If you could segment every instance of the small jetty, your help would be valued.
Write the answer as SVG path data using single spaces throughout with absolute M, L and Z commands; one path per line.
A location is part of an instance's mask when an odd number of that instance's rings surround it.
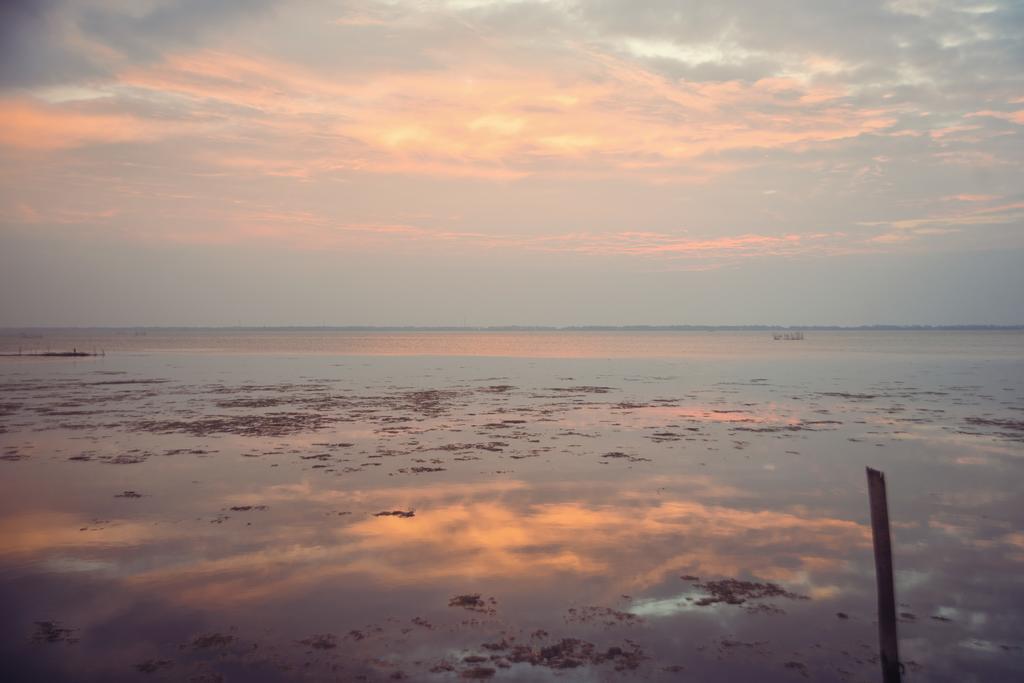
M 803 332 L 792 332 L 780 333 L 778 332 L 773 335 L 774 340 L 797 341 L 804 340 L 804 336 Z
M 30 351 L 26 352 L 19 349 L 17 353 L 0 353 L 0 356 L 12 357 L 16 356 L 39 357 L 86 357 L 105 356 L 105 350 L 95 351 L 81 351 L 74 347 L 71 351 L 50 351 L 34 352 Z

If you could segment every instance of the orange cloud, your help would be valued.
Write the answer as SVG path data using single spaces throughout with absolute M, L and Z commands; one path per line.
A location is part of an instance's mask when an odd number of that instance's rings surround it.
M 116 143 L 156 137 L 161 129 L 159 125 L 124 114 L 96 113 L 81 111 L 65 106 L 49 105 L 28 99 L 0 99 L 0 145 L 25 149 L 44 150 L 54 150 L 92 144 Z
M 963 193 L 944 197 L 943 200 L 948 201 L 971 202 L 987 202 L 1002 198 L 1000 195 L 976 194 L 971 194 Z
M 621 256 L 666 259 L 700 259 L 706 263 L 716 259 L 839 253 L 849 249 L 842 236 L 819 233 L 772 235 L 745 234 L 708 238 L 690 238 L 680 234 L 649 231 L 582 232 L 541 235 L 446 230 L 401 223 L 355 223 L 332 219 L 326 215 L 305 211 L 231 210 L 209 217 L 218 227 L 215 233 L 199 227 L 192 231 L 176 231 L 175 241 L 199 243 L 234 243 L 254 238 L 283 244 L 292 248 L 316 250 L 358 247 L 393 248 L 398 244 L 447 245 L 456 244 L 470 250 L 501 249 L 555 253 L 572 253 L 595 256 Z
M 967 117 L 986 117 L 1000 119 L 1022 125 L 1024 125 L 1024 110 L 1010 111 L 1004 111 L 984 110 L 967 114 Z
M 1015 222 L 1024 217 L 1024 202 L 1012 202 L 992 206 L 959 208 L 945 213 L 921 217 L 879 222 L 866 222 L 860 224 L 867 226 L 886 226 L 898 231 L 907 231 L 918 234 L 939 234 L 956 230 L 958 226 L 979 225 L 995 225 Z M 959 196 L 952 199 L 970 203 L 1000 198 L 998 197 L 986 197 L 966 199 Z
M 762 578 L 797 580 L 838 567 L 851 547 L 866 547 L 869 539 L 867 527 L 850 521 L 784 511 L 748 510 L 726 506 L 626 492 L 616 504 L 569 500 L 545 503 L 517 503 L 494 497 L 493 491 L 444 486 L 437 492 L 432 487 L 355 492 L 362 504 L 393 505 L 397 497 L 418 511 L 414 518 L 368 517 L 315 537 L 288 522 L 264 531 L 257 551 L 246 550 L 135 574 L 129 582 L 174 595 L 185 602 L 224 603 L 279 597 L 343 575 L 362 575 L 384 584 L 501 578 L 512 591 L 516 583 L 548 579 L 554 575 L 616 575 L 632 590 L 641 591 L 683 570 L 709 575 L 733 575 L 749 571 Z M 290 502 L 308 505 L 329 494 L 326 500 L 338 504 L 341 492 L 296 493 L 302 498 L 281 499 L 279 488 L 275 499 L 277 510 Z
M 26 202 L 16 202 L 12 207 L 0 207 L 0 219 L 14 223 L 29 225 L 103 225 L 119 214 L 119 210 L 112 208 L 99 209 L 34 206 Z
M 674 168 L 704 155 L 736 149 L 792 147 L 882 131 L 895 122 L 888 111 L 857 108 L 842 102 L 842 91 L 777 77 L 752 83 L 736 81 L 701 83 L 671 80 L 624 60 L 579 47 L 558 64 L 519 68 L 496 62 L 458 63 L 435 71 L 374 73 L 372 78 L 350 74 L 328 76 L 279 60 L 208 51 L 171 56 L 160 65 L 128 68 L 119 74 L 119 83 L 153 95 L 186 97 L 198 117 L 212 117 L 231 126 L 260 130 L 271 136 L 263 150 L 295 149 L 301 140 L 318 139 L 322 152 L 305 159 L 224 159 L 220 164 L 300 177 L 339 166 L 372 172 L 443 174 L 512 179 L 527 173 L 622 171 Z M 718 163 L 687 173 L 686 177 L 708 178 L 730 167 Z
M 129 546 L 156 540 L 165 540 L 175 534 L 154 532 L 152 526 L 139 522 L 123 521 L 108 523 L 98 529 L 85 531 L 81 529 L 90 527 L 91 523 L 71 513 L 40 511 L 9 515 L 0 522 L 0 553 L 5 556 L 30 556 L 42 553 L 56 553 L 98 547 Z

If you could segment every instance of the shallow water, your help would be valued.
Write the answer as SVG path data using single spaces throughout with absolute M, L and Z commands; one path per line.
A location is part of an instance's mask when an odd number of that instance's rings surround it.
M 192 331 L 141 335 L 74 334 L 38 339 L 7 337 L 0 344 L 107 349 L 106 357 L 82 359 L 0 358 L 0 600 L 0 678 L 13 681 L 226 680 L 559 680 L 878 681 L 873 571 L 864 466 L 886 471 L 895 543 L 902 657 L 914 681 L 1010 680 L 1024 671 L 1024 493 L 1024 334 L 1011 332 L 814 332 L 801 342 L 772 341 L 770 333 L 231 333 Z

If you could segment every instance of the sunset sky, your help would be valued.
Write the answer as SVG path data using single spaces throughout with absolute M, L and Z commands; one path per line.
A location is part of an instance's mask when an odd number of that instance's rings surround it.
M 565 0 L 415 0 L 314 2 L 305 0 L 8 0 L 0 5 L 0 325 L 428 325 L 1024 323 L 1024 4 L 1016 0 L 841 0 L 717 1 Z

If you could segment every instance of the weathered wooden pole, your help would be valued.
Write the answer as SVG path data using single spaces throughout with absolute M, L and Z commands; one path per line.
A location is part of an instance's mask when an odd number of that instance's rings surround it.
M 867 467 L 867 471 L 877 588 L 880 655 L 884 683 L 901 683 L 901 668 L 898 651 L 896 608 L 893 573 L 893 564 L 885 479 L 883 472 Z

